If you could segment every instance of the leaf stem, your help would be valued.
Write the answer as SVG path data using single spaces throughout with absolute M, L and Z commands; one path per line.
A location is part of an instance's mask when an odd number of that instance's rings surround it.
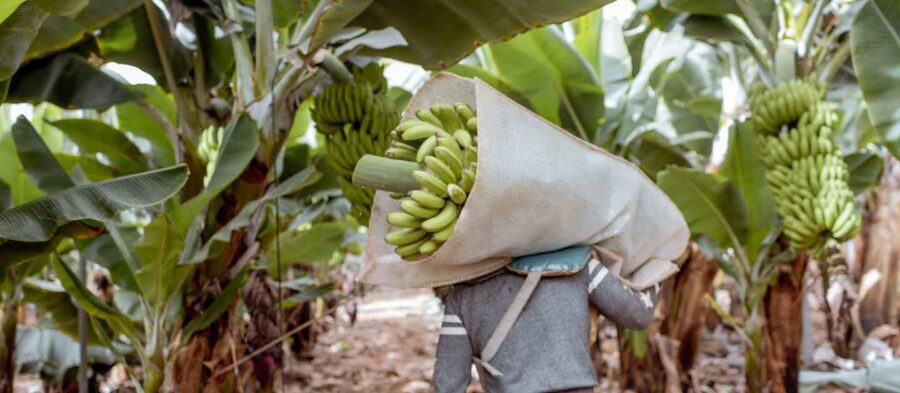
M 239 95 L 239 108 L 246 108 L 254 99 L 254 68 L 252 55 L 244 33 L 240 28 L 240 23 L 241 19 L 237 7 L 236 0 L 225 0 L 223 3 L 227 18 L 238 24 L 237 31 L 231 32 L 229 36 L 232 46 L 235 58 L 235 66 L 236 68 L 235 77 L 237 81 L 237 88 Z
M 265 91 L 274 76 L 275 68 L 274 28 L 273 21 L 272 0 L 255 0 L 256 18 L 256 57 L 255 84 L 257 96 L 261 96 Z

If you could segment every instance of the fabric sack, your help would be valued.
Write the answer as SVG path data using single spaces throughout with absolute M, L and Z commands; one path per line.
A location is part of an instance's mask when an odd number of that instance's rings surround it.
M 456 223 L 454 234 L 431 256 L 413 262 L 403 261 L 383 239 L 393 229 L 386 221 L 387 213 L 399 210 L 399 201 L 392 199 L 387 192 L 377 191 L 372 210 L 360 279 L 365 282 L 394 287 L 434 287 L 468 280 L 498 269 L 514 257 L 550 251 L 574 245 L 596 245 L 614 258 L 605 259 L 616 273 L 636 289 L 643 289 L 658 283 L 679 270 L 671 261 L 683 254 L 689 239 L 689 230 L 681 213 L 669 198 L 636 166 L 572 135 L 509 99 L 484 82 L 443 73 L 433 77 L 412 98 L 404 115 L 404 120 L 412 119 L 417 110 L 438 103 L 464 102 L 475 109 L 478 119 L 478 169 L 475 183 Z

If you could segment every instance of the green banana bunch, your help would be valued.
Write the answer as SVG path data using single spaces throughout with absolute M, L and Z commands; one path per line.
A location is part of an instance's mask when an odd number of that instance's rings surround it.
M 829 104 L 823 101 L 824 87 L 816 82 L 801 80 L 791 80 L 767 89 L 758 85 L 751 89 L 750 106 L 763 162 L 766 168 L 766 179 L 771 188 L 780 214 L 784 220 L 784 232 L 796 248 L 811 251 L 819 260 L 825 260 L 834 249 L 835 242 L 851 238 L 859 228 L 861 217 L 857 212 L 853 195 L 847 183 L 849 172 L 833 141 L 833 128 L 837 126 L 837 118 Z
M 391 146 L 386 153 L 387 157 L 416 162 L 422 165 L 422 169 L 414 172 L 413 176 L 422 188 L 403 195 L 394 195 L 400 201 L 400 211 L 389 213 L 387 219 L 389 224 L 398 228 L 385 236 L 385 242 L 396 246 L 395 252 L 407 261 L 433 254 L 453 233 L 456 221 L 474 184 L 477 168 L 477 119 L 473 110 L 467 104 L 457 103 L 452 106 L 445 104 L 437 104 L 427 109 L 419 110 L 416 114 L 417 119 L 404 122 L 393 132 Z
M 201 133 L 200 140 L 197 150 L 197 155 L 200 160 L 206 163 L 206 173 L 204 179 L 203 178 L 204 185 L 208 185 L 211 178 L 217 162 L 218 151 L 221 144 L 224 132 L 224 128 L 211 126 Z
M 387 82 L 383 75 L 383 67 L 373 62 L 363 68 L 354 67 L 352 71 L 354 78 L 353 83 L 328 85 L 314 100 L 314 107 L 311 111 L 311 117 L 316 123 L 317 130 L 325 136 L 325 144 L 326 156 L 338 175 L 338 182 L 345 196 L 351 203 L 351 213 L 358 218 L 363 225 L 368 223 L 375 190 L 352 185 L 352 173 L 358 160 L 366 154 L 384 155 L 390 144 L 390 133 L 396 126 L 401 116 L 392 101 L 386 94 L 388 90 Z

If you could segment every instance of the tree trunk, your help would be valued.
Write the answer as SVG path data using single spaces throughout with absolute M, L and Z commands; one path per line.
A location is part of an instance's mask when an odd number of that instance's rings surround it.
M 762 329 L 763 370 L 769 382 L 769 391 L 775 393 L 793 393 L 798 391 L 798 379 L 802 356 L 802 314 L 804 290 L 803 279 L 808 259 L 805 254 L 801 254 L 790 263 L 782 266 L 775 283 L 769 288 L 764 299 L 764 308 L 765 316 Z
M 692 368 L 699 349 L 699 344 L 709 306 L 705 298 L 712 288 L 713 279 L 718 269 L 713 259 L 702 254 L 693 242 L 690 246 L 690 254 L 675 277 L 666 281 L 663 285 L 656 311 L 655 321 L 646 330 L 646 335 L 619 334 L 620 362 L 622 373 L 621 387 L 639 392 L 664 392 L 671 393 L 687 390 L 689 381 L 682 379 Z M 637 356 L 627 341 L 626 336 L 644 341 L 646 348 L 645 356 L 641 357 Z
M 18 319 L 19 293 L 20 290 L 16 284 L 16 287 L 8 298 L 4 299 L 2 314 L 2 326 L 0 326 L 0 393 L 13 393 L 13 385 L 15 374 L 15 366 L 14 355 L 16 339 L 16 331 Z
M 878 278 L 877 282 L 863 294 L 859 302 L 859 317 L 862 329 L 865 334 L 882 325 L 896 322 L 897 278 L 900 267 L 900 232 L 900 163 L 888 154 L 885 159 L 885 168 L 880 185 L 873 191 L 872 204 L 867 210 L 864 224 L 856 241 L 856 278 L 858 283 L 867 275 Z
M 234 372 L 225 373 L 215 378 L 211 378 L 214 373 L 231 364 L 245 354 L 246 347 L 241 340 L 241 319 L 236 315 L 235 306 L 239 299 L 235 298 L 230 308 L 208 327 L 195 333 L 176 358 L 171 384 L 173 390 L 180 393 L 219 392 L 233 392 L 239 384 L 245 384 L 249 368 L 242 365 Z M 255 231 L 249 230 L 233 231 L 231 239 L 222 256 L 206 261 L 194 276 L 193 288 L 185 293 L 185 313 L 184 324 L 202 314 L 241 268 L 255 258 L 259 249 L 249 244 L 255 241 Z M 270 167 L 255 158 L 243 172 L 239 180 L 223 193 L 220 204 L 211 204 L 208 218 L 213 219 L 219 227 L 232 219 L 248 202 L 260 197 L 264 193 Z

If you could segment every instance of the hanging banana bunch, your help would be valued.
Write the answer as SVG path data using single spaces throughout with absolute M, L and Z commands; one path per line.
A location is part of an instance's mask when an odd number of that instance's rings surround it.
M 388 213 L 387 222 L 398 229 L 386 235 L 385 242 L 396 246 L 395 252 L 406 260 L 411 260 L 434 253 L 453 233 L 456 220 L 474 184 L 477 168 L 477 119 L 473 110 L 466 104 L 458 103 L 453 106 L 446 104 L 437 104 L 428 109 L 419 110 L 416 114 L 417 119 L 404 122 L 393 132 L 391 146 L 385 154 L 390 158 L 415 162 L 422 165 L 421 169 L 413 172 L 413 176 L 422 188 L 405 194 L 392 194 L 395 198 L 400 199 L 400 211 Z
M 203 182 L 204 186 L 208 185 L 216 165 L 220 146 L 224 132 L 224 127 L 217 127 L 211 126 L 201 133 L 200 142 L 198 146 L 197 155 L 199 159 L 206 163 L 206 173 Z
M 810 251 L 814 257 L 823 261 L 839 250 L 836 243 L 853 237 L 862 222 L 847 182 L 848 170 L 833 141 L 837 118 L 830 105 L 823 101 L 824 86 L 814 81 L 790 80 L 769 88 L 757 85 L 751 89 L 750 106 L 768 182 L 772 190 L 780 214 L 784 220 L 784 232 L 796 248 Z
M 311 117 L 315 121 L 317 130 L 325 136 L 325 145 L 327 157 L 338 175 L 338 182 L 344 194 L 351 203 L 351 213 L 358 218 L 363 226 L 368 223 L 375 190 L 353 186 L 351 181 L 353 170 L 358 160 L 367 153 L 383 156 L 390 143 L 389 134 L 399 121 L 400 115 L 390 98 L 386 95 L 388 88 L 382 67 L 374 62 L 363 68 L 353 68 L 353 83 L 332 84 L 325 88 L 323 92 L 314 98 L 314 107 L 311 111 Z

